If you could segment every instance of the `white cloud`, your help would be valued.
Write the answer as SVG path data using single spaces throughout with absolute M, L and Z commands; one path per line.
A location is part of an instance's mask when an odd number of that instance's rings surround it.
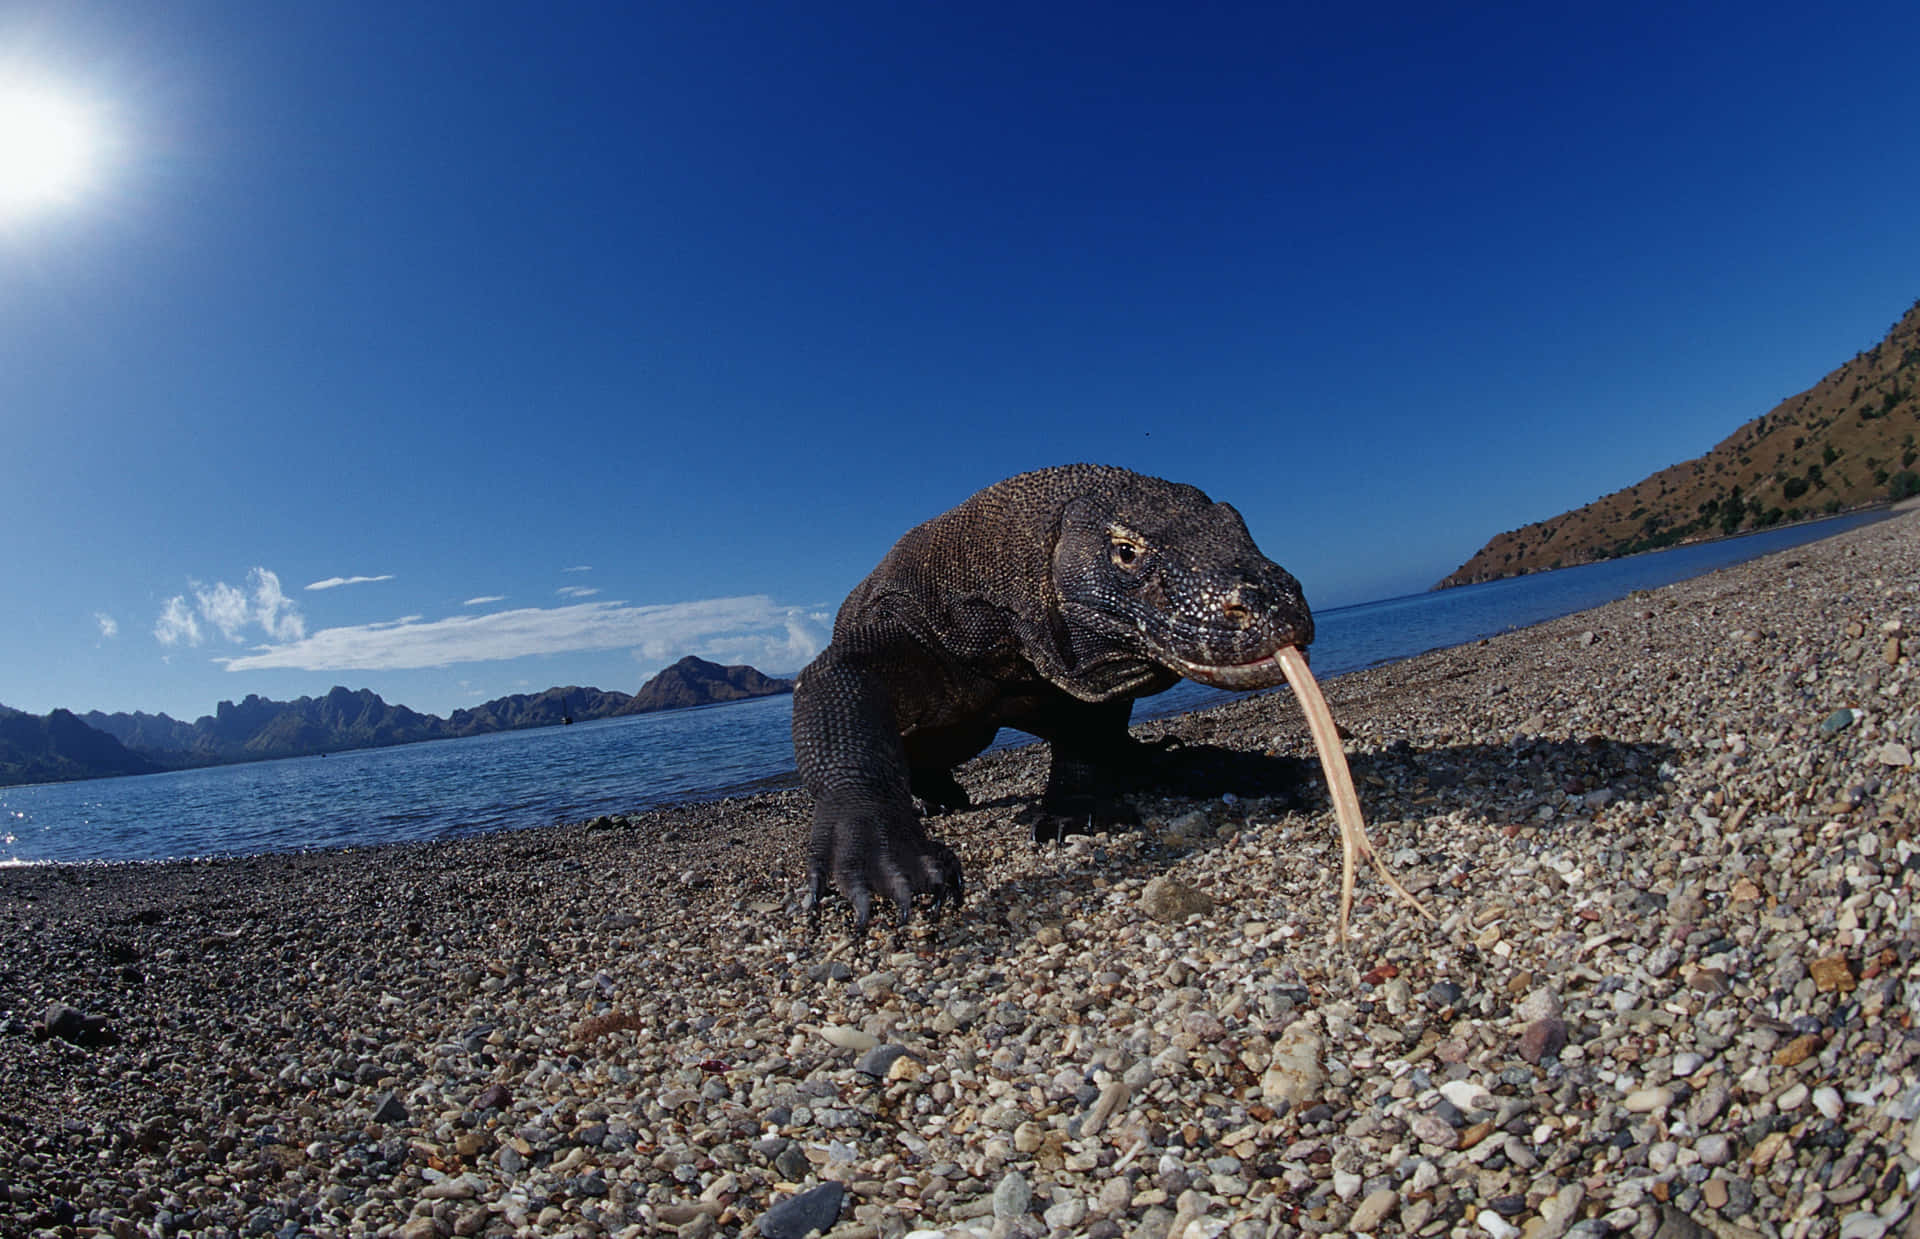
M 321 591 L 346 586 L 387 581 L 394 579 L 393 574 L 382 574 L 378 575 L 359 575 L 348 577 L 333 577 L 307 584 L 304 588 L 308 591 Z
M 177 596 L 167 601 L 154 629 L 154 635 L 161 644 L 171 646 L 182 644 L 199 645 L 203 639 L 197 619 L 183 596 Z
M 507 600 L 505 595 L 489 595 L 467 599 L 462 605 L 470 607 L 490 604 Z
M 743 655 L 730 661 L 762 659 L 782 667 L 806 661 L 824 645 L 826 635 L 813 611 L 779 605 L 762 595 L 644 606 L 615 601 L 583 603 L 553 608 L 524 608 L 479 615 L 461 615 L 428 622 L 416 619 L 332 628 L 257 648 L 254 652 L 222 661 L 233 671 L 282 668 L 322 671 L 417 669 L 545 654 L 624 648 L 690 652 L 709 650 Z
M 249 599 L 243 590 L 223 582 L 218 582 L 210 587 L 195 587 L 195 597 L 199 615 L 214 627 L 229 641 L 240 641 L 242 631 L 252 618 L 252 611 Z
M 711 661 L 727 665 L 747 664 L 765 672 L 792 673 L 809 663 L 825 646 L 830 635 L 830 624 L 823 622 L 825 616 L 796 609 L 787 611 L 782 630 L 734 634 L 716 634 L 712 639 L 690 647 L 662 649 L 656 657 L 644 661 L 664 666 L 669 657 L 691 652 Z
M 305 636 L 305 621 L 294 604 L 283 594 L 277 574 L 255 567 L 249 572 L 248 582 L 253 591 L 254 617 L 271 637 L 277 640 L 299 640 Z
M 153 632 L 162 645 L 200 645 L 205 638 L 203 622 L 232 643 L 243 640 L 247 630 L 256 624 L 270 638 L 281 641 L 299 641 L 305 637 L 305 622 L 296 605 L 285 596 L 276 573 L 257 567 L 249 570 L 245 590 L 222 581 L 209 586 L 192 583 L 193 603 L 190 607 L 184 595 L 168 599 Z
M 577 565 L 568 567 L 562 569 L 563 572 L 570 573 L 584 573 L 593 571 L 592 565 Z
M 601 592 L 599 588 L 591 587 L 569 586 L 560 588 L 556 592 L 559 596 L 574 599 L 580 599 L 593 596 Z
M 119 631 L 118 621 L 113 617 L 103 612 L 95 612 L 94 617 L 102 637 L 107 640 L 117 638 Z

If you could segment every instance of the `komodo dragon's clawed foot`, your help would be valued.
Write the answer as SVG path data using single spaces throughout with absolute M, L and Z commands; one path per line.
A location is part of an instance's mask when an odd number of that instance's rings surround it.
M 1143 824 L 1139 812 L 1125 799 L 1091 793 L 1047 796 L 1020 811 L 1015 821 L 1030 828 L 1035 846 L 1062 841 L 1071 834 L 1086 834 L 1138 829 Z
M 933 816 L 964 810 L 972 806 L 971 797 L 964 787 L 955 779 L 950 771 L 940 770 L 915 769 L 911 775 L 911 789 L 913 796 L 922 802 L 928 815 Z
M 908 921 L 917 896 L 927 896 L 930 910 L 936 913 L 947 903 L 958 905 L 965 895 L 960 861 L 948 845 L 928 835 L 912 811 L 864 804 L 837 805 L 830 802 L 816 806 L 809 860 L 809 891 L 805 906 L 816 914 L 830 889 L 836 890 L 852 905 L 855 929 L 864 930 L 871 920 L 876 897 L 892 901 L 902 924 Z

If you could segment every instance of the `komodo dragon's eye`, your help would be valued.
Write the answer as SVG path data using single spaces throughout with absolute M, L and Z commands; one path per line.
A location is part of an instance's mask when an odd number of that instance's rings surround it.
M 1138 566 L 1146 555 L 1147 548 L 1144 540 L 1128 531 L 1116 527 L 1109 530 L 1111 560 L 1114 564 L 1124 569 L 1132 569 Z

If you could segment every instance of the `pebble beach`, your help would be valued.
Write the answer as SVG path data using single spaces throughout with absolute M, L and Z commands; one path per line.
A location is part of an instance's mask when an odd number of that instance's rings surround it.
M 34 866 L 0 870 L 0 1235 L 223 1236 L 831 1236 L 837 1239 L 1203 1239 L 1345 1233 L 1457 1236 L 1920 1236 L 1920 938 L 1912 903 L 1920 871 L 1920 511 L 1559 620 L 1324 683 L 1380 854 L 1434 916 L 1426 921 L 1363 869 L 1348 942 L 1335 942 L 1340 848 L 1303 719 L 1284 691 L 1135 728 L 1184 742 L 1133 798 L 1144 827 L 1037 848 L 1015 820 L 1042 785 L 1044 758 L 1032 748 L 991 753 L 959 772 L 975 806 L 934 823 L 965 864 L 968 899 L 956 913 L 854 937 L 837 902 L 816 923 L 800 911 L 807 804 L 792 791 L 433 844 L 146 865 Z

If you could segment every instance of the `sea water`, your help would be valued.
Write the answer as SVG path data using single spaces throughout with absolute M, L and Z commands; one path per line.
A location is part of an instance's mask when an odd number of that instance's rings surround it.
M 75 783 L 0 788 L 0 863 L 141 860 L 371 845 L 529 827 L 794 784 L 789 697 L 778 696 L 716 706 L 385 748 Z M 1312 661 L 1322 680 L 1539 622 L 1853 528 L 1885 514 L 1873 512 L 1578 567 L 1317 612 Z M 1136 720 L 1200 708 L 1235 695 L 1186 682 L 1135 707 Z M 1024 742 L 1017 733 L 1002 732 L 1002 744 Z

